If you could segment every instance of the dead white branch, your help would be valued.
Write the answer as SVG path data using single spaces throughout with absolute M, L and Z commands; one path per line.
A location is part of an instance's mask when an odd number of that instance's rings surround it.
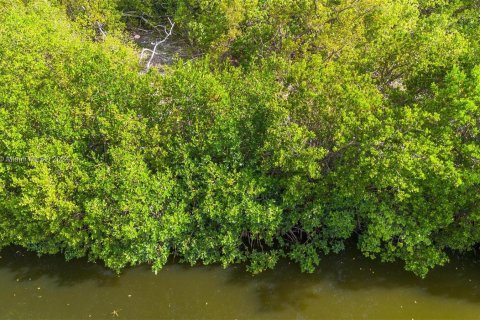
M 161 40 L 158 40 L 154 42 L 153 43 L 152 41 L 153 49 L 144 48 L 141 52 L 140 59 L 141 60 L 143 60 L 145 53 L 150 53 L 150 56 L 146 66 L 147 71 L 151 66 L 154 58 L 158 53 L 157 50 L 160 45 L 167 41 L 167 40 L 172 34 L 173 29 L 175 25 L 175 23 L 171 21 L 170 17 L 168 19 L 170 26 L 168 27 L 164 25 L 158 25 L 154 26 L 155 29 L 159 31 L 159 33 L 162 33 L 159 28 L 160 28 L 164 29 L 162 30 L 165 35 Z
M 105 39 L 107 35 L 107 34 L 103 29 L 103 25 L 99 22 L 97 22 L 97 26 L 99 31 L 102 35 L 103 39 Z

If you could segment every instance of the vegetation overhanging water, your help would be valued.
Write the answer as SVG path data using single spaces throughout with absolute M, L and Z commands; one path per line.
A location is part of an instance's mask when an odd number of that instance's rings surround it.
M 0 262 L 0 319 L 152 319 L 331 319 L 477 319 L 480 311 L 480 278 L 477 261 L 470 256 L 457 257 L 447 266 L 434 270 L 423 280 L 406 271 L 398 264 L 386 264 L 364 258 L 357 250 L 348 250 L 341 254 L 324 258 L 318 270 L 312 274 L 301 273 L 297 265 L 282 260 L 276 269 L 254 276 L 245 271 L 245 266 L 240 265 L 224 269 L 219 266 L 203 266 L 191 267 L 170 262 L 155 276 L 147 265 L 126 269 L 120 276 L 99 265 L 80 260 L 65 262 L 62 256 L 46 256 L 39 258 L 34 253 L 27 253 L 21 249 L 9 248 L 4 252 Z
M 160 1 L 112 0 L 0 0 L 0 249 L 15 245 L 42 254 L 63 254 L 66 259 L 86 258 L 119 272 L 127 267 L 148 264 L 159 273 L 173 254 L 188 264 L 244 265 L 254 274 L 277 268 L 288 260 L 305 272 L 317 272 L 324 267 L 321 256 L 341 254 L 350 238 L 363 255 L 387 262 L 396 261 L 420 278 L 447 263 L 451 255 L 477 250 L 480 241 L 480 1 L 476 0 L 248 0 L 170 0 Z M 140 49 L 134 43 L 146 34 L 153 35 L 151 47 Z M 166 40 L 182 39 L 183 54 L 171 55 L 178 47 Z

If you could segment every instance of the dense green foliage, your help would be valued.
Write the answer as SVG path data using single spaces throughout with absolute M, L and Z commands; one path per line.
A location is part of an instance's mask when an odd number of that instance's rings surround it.
M 252 273 L 274 267 L 278 259 L 286 257 L 299 263 L 303 271 L 315 270 L 323 254 L 341 251 L 352 238 L 365 255 L 388 261 L 404 260 L 406 269 L 423 276 L 433 267 L 447 262 L 448 252 L 473 250 L 480 242 L 480 3 L 475 0 L 241 0 L 180 0 L 176 1 L 80 0 L 0 0 L 0 233 L 0 248 L 13 244 L 43 253 L 63 252 L 67 258 L 87 256 L 117 270 L 129 265 L 147 262 L 160 269 L 172 253 L 190 264 L 247 262 Z M 122 32 L 126 23 L 121 14 L 128 11 L 158 19 L 169 15 L 177 24 L 176 32 L 187 37 L 203 56 L 193 61 L 178 61 L 162 74 L 154 68 L 145 74 L 137 53 Z

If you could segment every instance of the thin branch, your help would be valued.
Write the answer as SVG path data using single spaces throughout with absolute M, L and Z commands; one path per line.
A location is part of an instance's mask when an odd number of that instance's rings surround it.
M 98 29 L 102 35 L 103 37 L 103 39 L 105 39 L 107 35 L 107 33 L 103 30 L 102 25 L 100 22 L 96 22 L 98 27 Z
M 147 70 L 150 69 L 153 59 L 157 53 L 157 49 L 159 45 L 165 42 L 172 34 L 173 29 L 175 25 L 176 24 L 170 20 L 172 19 L 168 18 L 169 24 L 170 22 L 170 26 L 168 29 L 167 26 L 161 25 L 157 25 L 153 27 L 157 30 L 158 30 L 158 26 L 159 27 L 163 28 L 163 32 L 165 33 L 165 37 L 161 40 L 159 40 L 154 43 L 151 44 L 155 44 L 154 45 L 153 49 L 149 49 L 145 48 L 142 51 L 140 56 L 140 60 L 142 60 L 146 52 L 150 53 L 150 57 L 147 63 L 146 68 Z

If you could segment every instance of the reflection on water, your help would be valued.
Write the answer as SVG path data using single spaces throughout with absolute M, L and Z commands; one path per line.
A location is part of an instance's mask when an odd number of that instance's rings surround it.
M 448 266 L 432 271 L 424 281 L 406 272 L 397 264 L 384 264 L 363 258 L 354 249 L 339 255 L 323 258 L 320 270 L 313 274 L 301 274 L 296 265 L 283 262 L 274 270 L 255 276 L 246 273 L 243 266 L 235 266 L 225 270 L 218 266 L 190 267 L 171 263 L 155 276 L 147 266 L 132 268 L 118 276 L 99 265 L 80 260 L 65 262 L 61 256 L 40 257 L 11 248 L 0 253 L 0 319 L 240 319 L 466 319 L 480 319 L 480 276 L 476 259 L 471 256 L 453 260 Z

